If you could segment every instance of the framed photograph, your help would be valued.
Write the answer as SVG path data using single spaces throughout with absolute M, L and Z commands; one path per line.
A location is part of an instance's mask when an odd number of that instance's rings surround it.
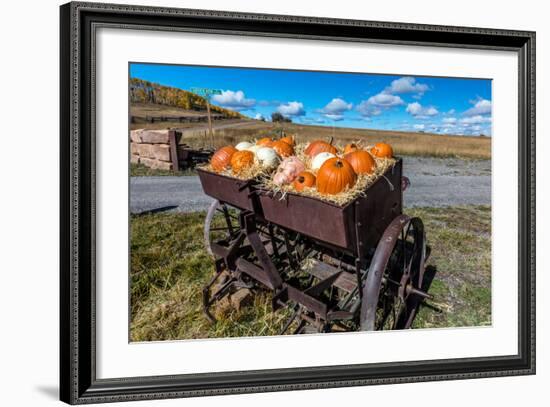
M 167 398 L 535 374 L 535 33 L 504 30 L 87 3 L 61 5 L 61 271 L 61 380 L 61 400 L 71 404 Z

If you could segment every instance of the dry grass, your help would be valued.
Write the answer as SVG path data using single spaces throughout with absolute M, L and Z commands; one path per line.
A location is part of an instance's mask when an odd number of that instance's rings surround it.
M 267 135 L 275 135 L 282 130 L 288 133 L 295 134 L 297 142 L 308 142 L 314 139 L 330 139 L 331 137 L 344 143 L 359 140 L 367 144 L 374 144 L 378 142 L 387 142 L 393 146 L 397 155 L 408 155 L 446 157 L 456 157 L 478 159 L 491 159 L 491 137 L 478 137 L 443 135 L 425 133 L 390 131 L 370 129 L 357 129 L 303 125 L 292 123 L 279 124 L 252 120 L 238 120 L 214 121 L 214 125 L 241 124 L 246 121 L 246 127 L 224 128 L 215 130 L 213 147 L 217 148 L 230 144 L 235 144 L 241 141 L 254 139 Z M 132 124 L 130 129 L 143 128 L 160 129 L 177 127 L 182 128 L 198 127 L 196 123 L 181 124 L 172 122 L 158 122 L 160 123 Z M 156 105 L 152 107 L 141 106 L 136 107 L 141 115 L 153 108 L 155 114 L 181 114 L 186 111 L 181 110 L 174 112 L 175 108 L 169 106 L 165 111 L 162 106 Z M 210 139 L 204 136 L 195 136 L 184 139 L 184 141 L 194 147 L 211 147 L 212 143 Z M 204 112 L 195 112 L 192 114 L 204 114 Z M 151 110 L 148 114 L 154 114 Z
M 307 142 L 317 139 L 323 139 L 328 140 L 332 137 L 339 142 L 343 143 L 352 142 L 359 140 L 366 144 L 374 144 L 378 142 L 387 142 L 393 146 L 396 155 L 406 155 L 444 157 L 454 157 L 474 159 L 491 159 L 491 137 L 450 136 L 424 133 L 406 132 L 399 132 L 365 129 L 331 128 L 316 126 L 304 126 L 292 124 L 285 126 L 285 131 L 296 135 L 297 142 Z M 280 128 L 273 124 L 260 122 L 255 126 L 240 128 L 225 128 L 214 131 L 214 147 L 218 148 L 229 144 L 234 145 L 239 142 L 252 140 L 267 135 L 275 135 Z M 211 146 L 211 141 L 205 137 L 191 137 L 184 140 L 193 147 L 202 148 Z
M 189 110 L 185 110 L 174 106 L 170 106 L 157 104 L 135 103 L 131 105 L 130 112 L 132 116 L 140 117 L 144 118 L 148 115 L 153 116 L 177 116 L 175 117 L 184 116 L 201 116 L 205 114 L 205 113 L 201 111 Z
M 134 214 L 131 218 L 131 311 L 130 334 L 132 341 L 149 341 L 183 339 L 272 335 L 277 334 L 290 314 L 285 310 L 275 313 L 271 309 L 271 296 L 263 291 L 255 296 L 252 304 L 237 311 L 229 307 L 224 306 L 213 309 L 217 318 L 217 323 L 208 322 L 202 311 L 202 290 L 214 273 L 213 259 L 205 251 L 202 238 L 202 231 L 205 213 L 200 212 L 187 214 L 161 214 L 138 216 Z
M 342 143 L 353 142 L 359 140 L 363 143 L 372 145 L 378 142 L 387 142 L 393 146 L 396 155 L 412 155 L 446 157 L 457 157 L 487 159 L 491 159 L 491 138 L 485 137 L 451 136 L 423 133 L 387 131 L 367 129 L 334 128 L 318 126 L 308 126 L 293 124 L 285 125 L 285 131 L 296 135 L 297 142 L 308 142 L 315 139 L 324 139 L 328 141 L 331 137 Z M 265 130 L 258 130 L 250 129 L 249 134 L 243 133 L 237 129 L 225 129 L 221 131 L 220 136 L 238 141 L 249 138 L 258 138 L 264 133 L 276 131 L 276 127 L 271 123 L 265 123 Z
M 155 104 L 132 104 L 130 110 L 130 114 L 133 118 L 133 121 L 130 125 L 130 130 L 141 129 L 157 130 L 159 129 L 174 128 L 189 129 L 202 128 L 206 130 L 208 126 L 207 122 L 193 123 L 170 121 L 158 121 L 151 123 L 146 121 L 146 116 L 154 116 L 173 117 L 177 118 L 182 117 L 190 117 L 203 116 L 207 113 L 205 111 L 185 110 L 172 106 L 167 106 Z M 254 124 L 256 120 L 245 120 L 236 118 L 234 119 L 228 119 L 221 121 L 213 121 L 213 124 L 217 125 L 221 124 L 225 125 L 232 124 L 240 124 L 244 122 L 250 122 Z
M 178 171 L 157 169 L 153 169 L 141 164 L 130 163 L 130 177 L 147 176 L 196 176 L 197 174 L 194 168 L 190 168 L 184 169 Z

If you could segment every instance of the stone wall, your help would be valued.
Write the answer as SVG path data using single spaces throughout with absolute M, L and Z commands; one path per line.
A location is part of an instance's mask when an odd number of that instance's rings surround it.
M 136 130 L 132 130 L 130 134 L 131 163 L 141 164 L 154 169 L 173 170 L 173 161 L 171 155 L 169 130 L 149 130 L 140 129 Z

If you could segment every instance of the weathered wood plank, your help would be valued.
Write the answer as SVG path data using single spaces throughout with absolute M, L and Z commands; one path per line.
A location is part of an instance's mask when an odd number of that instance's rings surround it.
M 177 146 L 176 131 L 174 130 L 170 130 L 169 133 L 169 143 L 168 156 L 171 162 L 173 167 L 175 170 L 179 170 L 179 166 L 178 153 Z

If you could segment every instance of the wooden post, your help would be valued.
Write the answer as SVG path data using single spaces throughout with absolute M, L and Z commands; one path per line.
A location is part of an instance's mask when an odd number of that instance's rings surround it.
M 174 171 L 179 171 L 179 163 L 177 147 L 176 130 L 172 129 L 168 131 L 170 132 L 169 133 L 170 155 Z
M 207 111 L 208 119 L 208 123 L 209 131 L 211 142 L 211 146 L 213 149 L 213 133 L 212 128 L 211 113 L 209 101 L 209 97 L 206 97 Z

